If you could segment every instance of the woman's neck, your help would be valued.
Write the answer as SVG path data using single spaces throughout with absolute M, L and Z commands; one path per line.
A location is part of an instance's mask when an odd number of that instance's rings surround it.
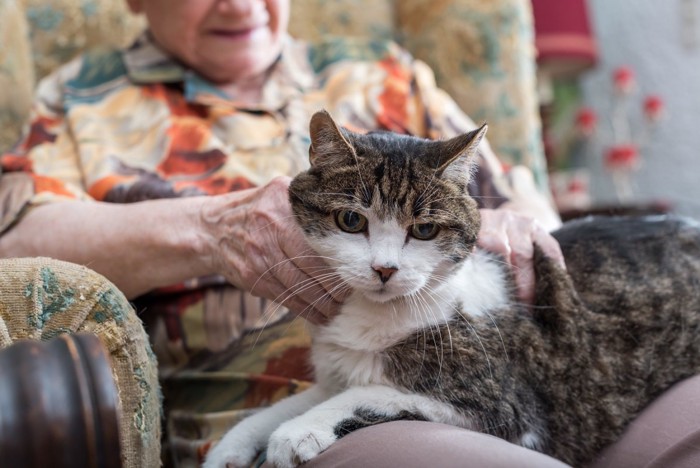
M 264 87 L 269 75 L 269 70 L 260 74 L 242 79 L 226 84 L 219 84 L 218 88 L 224 92 L 232 101 L 240 104 L 251 105 L 259 104 L 262 100 Z

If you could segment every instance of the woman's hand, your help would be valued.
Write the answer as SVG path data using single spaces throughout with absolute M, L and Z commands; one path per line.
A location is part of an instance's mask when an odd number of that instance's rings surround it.
M 302 315 L 313 323 L 322 323 L 337 312 L 348 291 L 340 286 L 340 280 L 323 260 L 306 244 L 301 230 L 294 221 L 287 191 L 290 179 L 279 177 L 262 187 L 233 193 L 216 197 L 217 203 L 204 203 L 202 219 L 205 231 L 212 236 L 208 239 L 210 260 L 233 284 L 252 293 L 284 305 L 297 314 Z
M 486 250 L 499 254 L 509 263 L 513 269 L 519 299 L 528 304 L 532 304 L 534 300 L 535 286 L 535 280 L 533 260 L 534 248 L 534 243 L 538 244 L 547 256 L 552 258 L 565 268 L 564 259 L 558 242 L 535 220 L 506 209 L 480 209 L 482 223 L 478 241 L 478 245 Z

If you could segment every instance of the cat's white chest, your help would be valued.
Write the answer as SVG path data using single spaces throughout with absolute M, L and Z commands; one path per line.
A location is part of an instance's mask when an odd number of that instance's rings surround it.
M 321 344 L 314 347 L 313 354 L 314 365 L 318 381 L 323 382 L 326 387 L 334 387 L 338 390 L 354 386 L 364 386 L 374 384 L 386 384 L 383 361 L 381 352 L 355 350 L 329 344 Z
M 455 313 L 482 314 L 506 304 L 508 300 L 507 291 L 502 269 L 487 256 L 477 252 L 449 281 L 444 283 L 439 292 L 421 301 L 402 298 L 384 303 L 373 302 L 356 293 L 350 296 L 337 316 L 327 325 L 316 330 L 312 350 L 312 358 L 318 383 L 338 389 L 375 384 L 391 385 L 385 375 L 383 351 L 399 343 L 413 333 L 449 322 Z
M 312 357 L 318 381 L 325 382 L 344 388 L 351 386 L 361 386 L 373 384 L 385 384 L 383 360 L 383 351 L 394 344 L 406 334 L 398 331 L 396 324 L 388 324 L 386 317 L 388 305 L 372 303 L 356 296 L 348 299 L 339 315 L 328 325 L 319 329 L 315 335 L 312 351 Z
M 315 335 L 312 356 L 318 382 L 331 383 L 342 388 L 375 384 L 388 385 L 384 372 L 384 351 L 429 324 L 424 323 L 423 317 L 440 318 L 442 322 L 447 319 L 441 311 L 445 308 L 440 304 L 433 304 L 434 311 L 424 314 L 415 314 L 404 301 L 380 304 L 369 301 L 359 296 L 354 296 L 349 299 L 343 307 L 341 313 L 327 326 L 319 329 Z

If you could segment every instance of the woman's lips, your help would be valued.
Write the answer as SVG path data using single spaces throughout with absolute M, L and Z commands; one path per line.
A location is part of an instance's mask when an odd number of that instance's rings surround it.
M 233 29 L 212 29 L 208 33 L 219 38 L 236 40 L 249 38 L 257 31 L 263 27 L 262 25 Z

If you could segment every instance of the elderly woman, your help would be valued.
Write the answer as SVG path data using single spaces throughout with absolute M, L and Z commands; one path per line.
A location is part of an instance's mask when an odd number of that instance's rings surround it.
M 287 37 L 289 0 L 127 0 L 132 11 L 145 15 L 150 28 L 127 50 L 86 54 L 59 69 L 40 84 L 29 131 L 16 148 L 0 159 L 0 257 L 47 256 L 85 265 L 105 276 L 136 304 L 147 326 L 158 357 L 168 410 L 218 411 L 254 407 L 299 389 L 308 378 L 303 361 L 309 340 L 304 329 L 271 303 L 277 302 L 312 322 L 320 322 L 333 315 L 345 296 L 313 273 L 325 264 L 310 252 L 293 220 L 287 198 L 288 178 L 307 166 L 309 116 L 323 107 L 341 124 L 357 130 L 385 129 L 430 138 L 446 138 L 476 127 L 435 84 L 431 71 L 393 44 L 345 42 L 313 47 Z M 558 461 L 490 437 L 432 423 L 402 422 L 361 430 L 343 440 L 312 463 L 351 466 L 463 465 L 469 459 L 477 466 L 557 466 Z M 487 144 L 483 144 L 472 193 L 482 202 L 481 246 L 500 253 L 513 264 L 521 299 L 531 301 L 533 291 L 531 257 L 535 241 L 551 255 L 562 258 L 556 243 L 545 231 L 559 222 L 545 199 L 528 188 L 528 179 L 519 168 L 508 178 Z M 224 374 L 237 381 L 229 386 L 216 384 Z M 206 438 L 209 425 L 204 423 L 197 436 Z M 646 460 L 659 452 L 644 446 Z

